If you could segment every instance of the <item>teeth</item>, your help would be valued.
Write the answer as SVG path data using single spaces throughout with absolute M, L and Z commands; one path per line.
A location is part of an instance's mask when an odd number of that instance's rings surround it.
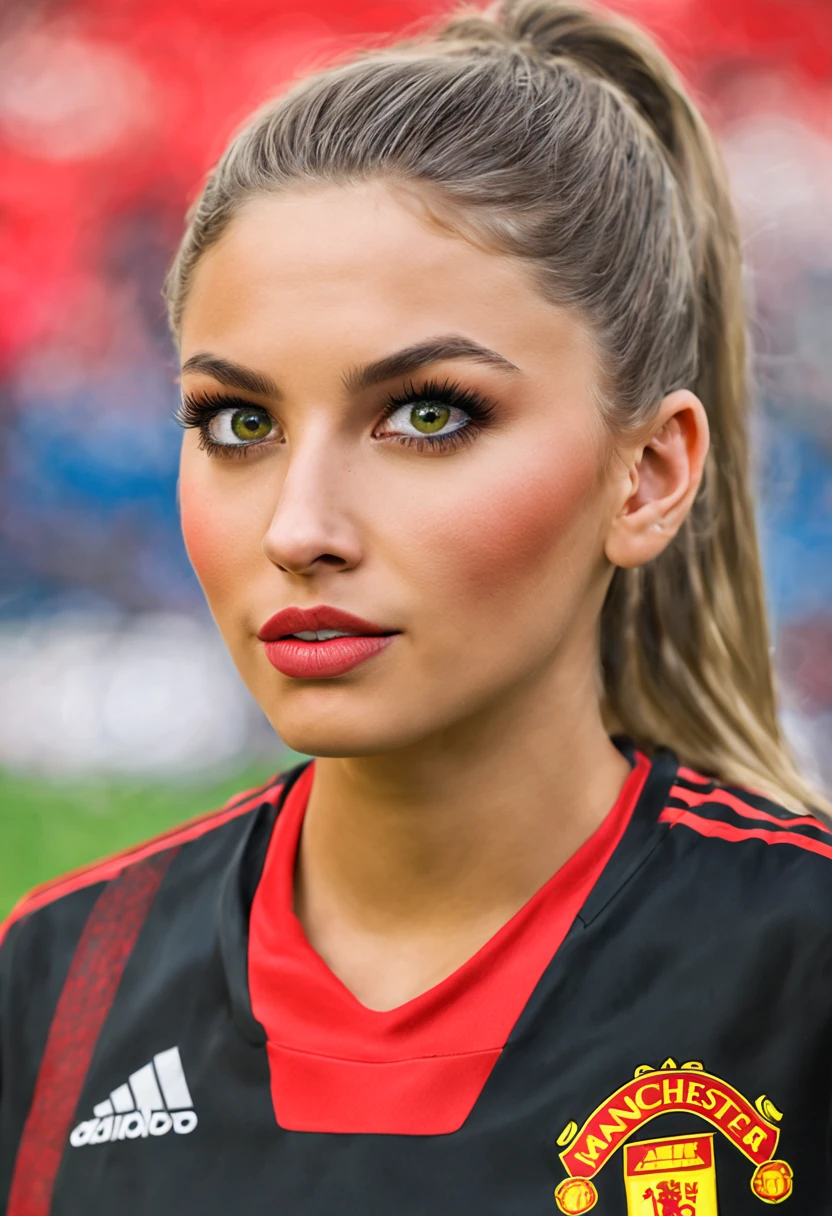
M 301 640 L 308 641 L 317 641 L 328 640 L 332 638 L 346 636 L 357 636 L 349 633 L 332 630 L 324 630 L 310 631 L 302 631 L 291 635 Z

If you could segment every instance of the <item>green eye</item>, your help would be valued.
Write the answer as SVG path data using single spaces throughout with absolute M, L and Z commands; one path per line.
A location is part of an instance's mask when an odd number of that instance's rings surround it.
M 257 408 L 247 408 L 234 411 L 230 419 L 230 430 L 237 439 L 246 442 L 257 440 L 264 438 L 269 434 L 272 428 L 272 419 L 265 411 Z
M 410 412 L 410 423 L 420 434 L 430 434 L 441 430 L 447 423 L 451 416 L 450 408 L 439 403 L 429 402 L 424 402 L 413 407 Z

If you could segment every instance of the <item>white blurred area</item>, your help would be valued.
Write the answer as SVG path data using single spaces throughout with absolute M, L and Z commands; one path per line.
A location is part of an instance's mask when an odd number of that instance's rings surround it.
M 152 613 L 129 616 L 78 613 L 7 623 L 0 627 L 0 768 L 53 777 L 111 776 L 132 778 L 211 777 L 236 768 L 254 756 L 274 755 L 277 768 L 285 751 L 241 682 L 214 627 L 183 615 Z
M 826 711 L 810 715 L 789 704 L 790 697 L 788 692 L 780 699 L 785 702 L 780 715 L 782 729 L 803 774 L 816 790 L 829 796 L 832 792 L 832 751 L 828 743 L 832 735 L 832 713 Z
M 237 770 L 252 760 L 269 757 L 277 771 L 295 755 L 283 746 L 244 687 L 212 622 L 174 613 L 117 614 L 66 612 L 0 625 L 0 768 L 48 778 L 118 778 L 151 780 L 212 779 Z M 782 728 L 807 776 L 821 789 L 832 790 L 832 714 L 810 711 L 789 687 L 782 689 Z
M 49 25 L 32 15 L 13 36 L 0 45 L 0 131 L 11 146 L 49 161 L 68 161 L 102 155 L 128 138 L 135 138 L 149 122 L 152 109 L 152 89 L 133 56 L 114 44 L 78 36 L 68 19 Z

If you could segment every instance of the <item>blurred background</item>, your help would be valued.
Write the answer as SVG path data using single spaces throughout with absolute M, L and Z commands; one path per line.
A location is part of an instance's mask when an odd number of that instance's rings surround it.
M 31 885 L 203 811 L 297 759 L 273 735 L 234 672 L 207 613 L 180 538 L 174 501 L 179 433 L 170 416 L 177 400 L 176 365 L 166 332 L 159 288 L 191 198 L 228 137 L 252 107 L 300 72 L 450 7 L 446 0 L 5 0 L 0 11 L 0 916 Z M 785 724 L 806 766 L 828 789 L 832 784 L 832 18 L 829 0 L 633 0 L 612 4 L 651 27 L 686 77 L 721 136 L 741 208 L 752 299 L 758 412 L 755 424 L 761 527 Z

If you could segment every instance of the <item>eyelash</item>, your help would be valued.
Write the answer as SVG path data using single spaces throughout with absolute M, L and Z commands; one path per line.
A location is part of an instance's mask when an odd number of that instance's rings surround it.
M 463 387 L 452 381 L 428 380 L 417 387 L 411 382 L 403 391 L 388 398 L 377 427 L 404 406 L 431 401 L 462 410 L 471 420 L 446 435 L 425 436 L 401 435 L 389 436 L 397 443 L 420 450 L 452 451 L 471 443 L 479 432 L 489 424 L 495 412 L 495 405 L 476 390 Z M 253 403 L 245 399 L 218 393 L 184 394 L 181 404 L 174 413 L 174 420 L 185 429 L 197 429 L 200 435 L 199 447 L 210 455 L 230 458 L 247 456 L 252 448 L 260 448 L 269 442 L 265 439 L 237 444 L 218 443 L 210 436 L 210 424 L 218 414 L 228 409 L 251 409 Z

